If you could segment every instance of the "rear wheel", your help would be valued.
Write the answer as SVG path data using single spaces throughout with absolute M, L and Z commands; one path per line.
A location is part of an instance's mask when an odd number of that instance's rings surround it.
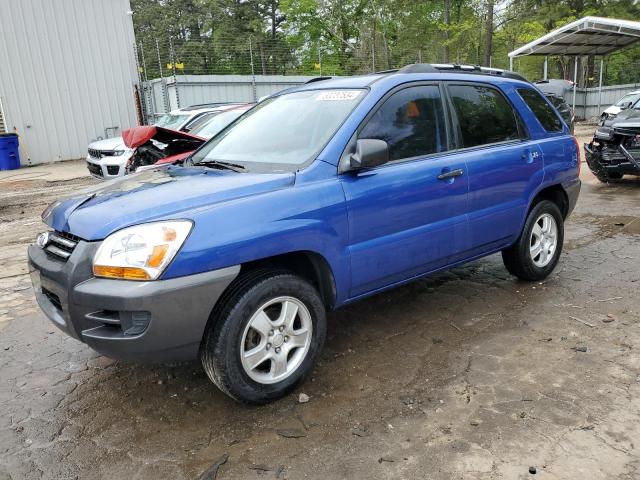
M 549 200 L 543 200 L 536 204 L 529 213 L 522 232 L 516 243 L 502 252 L 503 261 L 508 271 L 522 280 L 537 281 L 544 279 L 551 273 L 557 264 L 562 250 L 564 235 L 563 217 L 557 205 Z
M 235 281 L 214 313 L 214 317 L 205 334 L 201 350 L 201 361 L 208 376 L 226 394 L 239 401 L 257 404 L 266 403 L 288 393 L 310 372 L 323 345 L 326 333 L 326 322 L 324 305 L 316 289 L 305 280 L 288 272 L 260 271 L 244 275 Z

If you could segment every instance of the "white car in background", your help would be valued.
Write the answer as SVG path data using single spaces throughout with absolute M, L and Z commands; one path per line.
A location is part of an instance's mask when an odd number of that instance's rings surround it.
M 624 96 L 614 104 L 610 106 L 602 112 L 601 117 L 603 119 L 614 117 L 620 113 L 624 109 L 628 109 L 632 108 L 636 109 L 640 109 L 640 90 L 636 90 L 629 93 Z
M 122 136 L 92 142 L 89 146 L 86 160 L 89 173 L 95 177 L 104 179 L 115 178 L 125 174 L 127 163 L 133 154 L 132 150 L 125 146 Z M 196 105 L 175 110 L 163 115 L 154 125 L 181 131 L 188 132 L 197 124 L 202 117 L 212 115 L 226 110 L 237 103 L 223 104 L 212 104 Z

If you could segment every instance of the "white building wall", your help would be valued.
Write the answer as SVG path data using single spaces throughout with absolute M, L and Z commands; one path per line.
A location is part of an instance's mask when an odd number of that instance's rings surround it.
M 20 134 L 22 165 L 85 157 L 88 143 L 96 139 L 114 135 L 113 126 L 118 132 L 137 123 L 134 90 L 138 79 L 134 48 L 135 41 L 129 0 L 0 0 L 0 97 L 4 110 L 7 130 Z

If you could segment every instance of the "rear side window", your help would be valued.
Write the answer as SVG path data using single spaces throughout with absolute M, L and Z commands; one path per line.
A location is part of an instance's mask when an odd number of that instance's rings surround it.
M 457 117 L 464 148 L 519 139 L 521 137 L 516 114 L 510 104 L 498 90 L 490 87 L 474 85 L 449 85 L 448 89 Z
M 557 132 L 562 131 L 562 123 L 560 119 L 541 94 L 531 89 L 517 89 L 518 93 L 528 106 L 546 131 L 551 132 Z
M 389 147 L 391 161 L 422 156 L 447 150 L 445 119 L 439 87 L 435 85 L 426 85 L 406 88 L 391 95 L 368 121 L 357 138 L 378 139 L 386 141 Z

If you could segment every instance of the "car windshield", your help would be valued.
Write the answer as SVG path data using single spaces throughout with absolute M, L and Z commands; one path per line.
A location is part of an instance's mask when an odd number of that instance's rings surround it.
M 309 90 L 290 93 L 267 99 L 253 108 L 229 129 L 223 132 L 201 148 L 193 157 L 193 163 L 220 162 L 239 164 L 249 170 L 261 172 L 273 172 L 296 171 L 315 158 L 364 95 L 364 90 Z
M 221 131 L 246 111 L 243 107 L 242 109 L 235 109 L 218 113 L 218 114 L 208 118 L 207 121 L 202 124 L 198 125 L 191 130 L 190 133 L 207 139 L 211 138 Z
M 640 93 L 632 93 L 634 94 L 630 94 L 626 95 L 615 104 L 617 106 L 621 106 L 626 103 L 630 102 L 632 106 L 640 99 Z
M 154 125 L 166 128 L 178 130 L 181 126 L 187 119 L 190 116 L 187 114 L 164 114 Z

